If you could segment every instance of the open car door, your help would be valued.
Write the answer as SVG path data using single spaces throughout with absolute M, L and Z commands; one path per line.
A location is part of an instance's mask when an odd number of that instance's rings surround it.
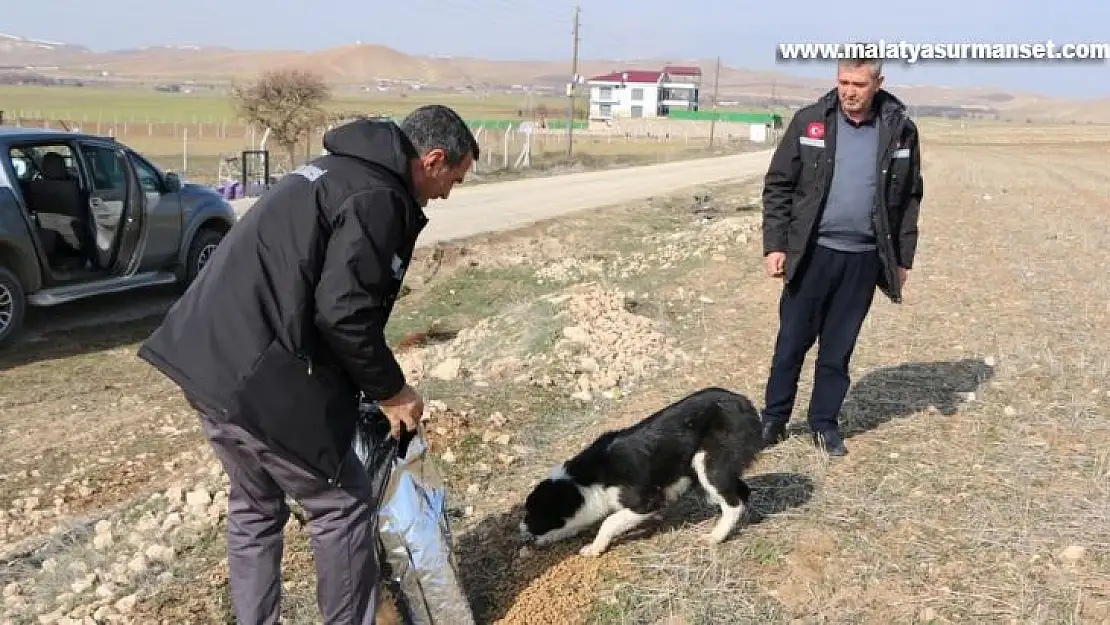
M 140 249 L 145 218 L 143 209 L 142 192 L 135 174 L 130 165 L 123 147 L 110 142 L 87 141 L 80 144 L 80 150 L 87 168 L 90 185 L 89 204 L 95 234 L 96 252 L 101 267 L 109 269 L 114 275 L 126 275 L 134 272 L 139 263 L 133 262 Z

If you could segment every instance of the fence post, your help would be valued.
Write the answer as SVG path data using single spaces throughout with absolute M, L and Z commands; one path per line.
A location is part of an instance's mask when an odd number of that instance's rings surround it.
M 475 140 L 480 146 L 481 144 L 481 137 L 484 129 L 484 125 L 480 125 L 476 130 L 474 134 Z M 472 171 L 477 174 L 478 171 L 478 159 L 475 159 L 472 165 Z

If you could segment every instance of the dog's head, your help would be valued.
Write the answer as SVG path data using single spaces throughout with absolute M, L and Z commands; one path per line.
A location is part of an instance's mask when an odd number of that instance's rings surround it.
M 545 478 L 540 482 L 526 498 L 524 519 L 520 525 L 521 534 L 527 539 L 533 540 L 540 545 L 550 542 L 567 524 L 585 504 L 585 499 L 577 485 L 566 475 Z

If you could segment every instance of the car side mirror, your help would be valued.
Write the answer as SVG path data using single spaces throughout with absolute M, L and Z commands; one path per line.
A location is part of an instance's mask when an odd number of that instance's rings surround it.
M 182 182 L 180 178 L 176 173 L 169 172 L 165 174 L 165 185 L 167 193 L 175 193 L 180 191 L 182 187 Z

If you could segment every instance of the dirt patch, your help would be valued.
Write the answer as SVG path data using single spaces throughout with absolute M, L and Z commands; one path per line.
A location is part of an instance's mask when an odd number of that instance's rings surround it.
M 199 451 L 191 458 L 200 465 L 189 482 L 181 482 L 165 491 L 127 502 L 114 511 L 69 527 L 33 550 L 8 557 L 0 582 L 6 589 L 8 610 L 40 615 L 42 623 L 64 619 L 127 620 L 131 617 L 143 593 L 153 586 L 172 582 L 181 556 L 204 542 L 227 513 L 226 478 L 208 454 Z

